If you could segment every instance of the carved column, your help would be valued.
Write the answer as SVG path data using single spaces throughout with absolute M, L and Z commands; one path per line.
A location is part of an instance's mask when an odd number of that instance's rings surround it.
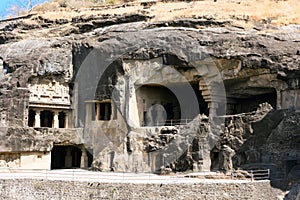
M 53 121 L 54 119 L 53 128 L 59 128 L 59 116 L 58 118 L 59 112 L 58 111 L 54 111 L 54 116 Z
M 278 109 L 278 110 L 282 108 L 282 97 L 281 90 L 277 89 L 276 90 L 276 98 L 277 96 L 276 101 L 277 99 L 276 104 L 276 109 Z
M 81 157 L 80 168 L 87 168 L 87 163 L 88 161 L 86 149 L 83 147 L 81 149 L 82 154 Z
M 40 111 L 41 110 L 36 110 L 35 113 L 36 111 L 35 116 L 35 122 L 34 127 L 41 127 Z
M 69 147 L 67 147 L 66 150 L 65 163 L 65 167 L 68 168 L 72 167 L 72 149 Z
M 86 102 L 86 116 L 84 117 L 86 117 L 85 121 L 86 119 L 86 124 L 90 123 L 92 120 L 92 112 L 93 114 L 92 110 L 92 106 L 93 104 L 89 102 Z
M 95 118 L 96 121 L 100 119 L 100 103 L 97 102 L 95 103 L 96 107 L 96 120 Z
M 69 113 L 65 112 L 65 121 L 64 128 L 69 128 L 68 125 L 69 121 L 68 123 L 68 114 Z
M 214 102 L 210 102 L 208 103 L 209 111 L 209 116 L 212 117 L 216 116 L 216 111 L 218 107 L 218 104 Z

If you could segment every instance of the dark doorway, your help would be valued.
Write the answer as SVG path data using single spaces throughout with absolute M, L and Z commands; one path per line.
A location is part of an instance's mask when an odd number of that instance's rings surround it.
M 236 112 L 239 113 L 244 113 L 254 111 L 256 111 L 259 106 L 259 104 L 267 102 L 268 103 L 274 108 L 276 109 L 276 106 L 277 96 L 275 89 L 273 93 L 262 94 L 260 95 L 251 96 L 247 98 L 243 98 L 237 99 Z
M 30 127 L 34 127 L 35 117 L 36 112 L 34 110 L 30 109 L 29 108 L 28 125 Z
M 52 150 L 51 153 L 51 169 L 55 169 L 72 168 L 80 168 L 81 160 L 81 154 L 82 156 L 81 148 L 80 148 L 76 146 L 69 146 L 55 145 Z
M 41 111 L 41 127 L 47 127 L 52 128 L 53 120 L 53 113 L 51 111 L 45 110 L 43 111 Z
M 227 100 L 228 105 L 227 110 L 227 114 L 234 114 L 245 113 L 255 111 L 258 109 L 259 105 L 266 102 L 270 104 L 275 110 L 277 106 L 277 93 L 275 89 L 273 88 L 253 88 L 234 90 L 235 86 L 231 84 L 230 84 L 226 86 L 226 90 L 229 98 Z
M 60 169 L 65 167 L 65 162 L 66 150 L 64 146 L 54 146 L 51 152 L 51 169 Z

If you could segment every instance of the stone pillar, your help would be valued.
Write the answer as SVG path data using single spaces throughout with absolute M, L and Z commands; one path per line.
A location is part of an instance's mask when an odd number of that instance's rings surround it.
M 82 152 L 80 163 L 80 168 L 87 168 L 88 166 L 88 159 L 86 150 L 83 146 L 81 149 L 81 153 Z
M 100 103 L 96 102 L 98 103 L 94 103 L 96 104 L 96 120 L 95 118 L 96 121 L 100 119 Z
M 72 166 L 72 149 L 70 147 L 66 147 L 66 151 L 65 162 L 65 167 L 67 168 L 71 168 Z
M 92 106 L 93 104 L 89 102 L 86 102 L 86 111 L 85 115 L 86 113 L 85 119 L 86 117 L 85 121 L 86 119 L 86 124 L 90 123 L 92 120 L 92 112 L 93 114 L 92 110 Z
M 276 101 L 277 99 L 276 104 L 276 108 L 273 109 L 278 109 L 278 110 L 282 108 L 282 95 L 280 90 L 276 89 L 276 97 L 277 97 Z
M 35 122 L 34 127 L 41 127 L 40 111 L 41 110 L 36 110 L 35 113 L 36 111 L 35 118 Z
M 216 116 L 216 111 L 218 107 L 217 103 L 213 102 L 209 102 L 208 104 L 209 110 L 209 116 L 210 118 Z
M 69 113 L 65 112 L 65 121 L 64 128 L 69 128 L 69 125 L 68 114 Z
M 58 111 L 54 111 L 53 125 L 53 128 L 59 128 L 59 117 L 58 119 L 59 112 Z
M 114 101 L 111 101 L 111 120 L 117 119 L 117 114 L 115 108 L 116 110 L 115 105 L 113 102 Z

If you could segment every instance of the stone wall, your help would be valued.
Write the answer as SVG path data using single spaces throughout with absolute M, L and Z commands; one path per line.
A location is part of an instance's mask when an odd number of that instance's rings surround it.
M 266 200 L 271 199 L 276 199 L 280 192 L 280 190 L 272 188 L 268 181 L 244 183 L 219 183 L 175 184 L 136 184 L 114 183 L 79 182 L 66 181 L 32 180 L 21 179 L 17 180 L 0 180 L 0 199 L 24 199 L 28 200 L 33 199 L 83 199 L 208 199 L 212 200 L 221 199 L 245 199 L 254 200 L 262 199 Z
M 4 153 L 0 152 L 0 170 L 13 169 L 46 169 L 50 170 L 51 158 L 51 153 L 49 152 L 40 152 L 36 151 L 38 152 L 30 152 L 10 153 Z

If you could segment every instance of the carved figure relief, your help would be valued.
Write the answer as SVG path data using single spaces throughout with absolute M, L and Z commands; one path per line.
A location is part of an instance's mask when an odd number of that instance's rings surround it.
M 40 80 L 36 79 L 32 81 L 32 82 L 29 86 L 30 92 L 30 96 L 29 101 L 31 102 L 59 104 L 70 104 L 70 100 L 69 89 L 67 83 L 62 83 L 58 81 L 54 80 L 46 79 Z

